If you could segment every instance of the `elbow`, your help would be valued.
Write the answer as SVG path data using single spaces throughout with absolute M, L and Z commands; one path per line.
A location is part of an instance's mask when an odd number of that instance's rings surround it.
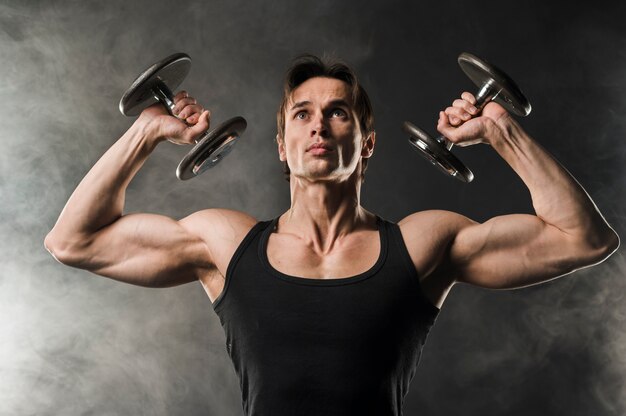
M 54 259 L 63 264 L 74 267 L 78 267 L 81 263 L 80 249 L 79 248 L 81 245 L 66 238 L 63 238 L 56 233 L 53 228 L 46 236 L 44 240 L 44 248 L 52 255 Z
M 620 240 L 619 236 L 613 229 L 609 227 L 603 248 L 603 260 L 607 258 L 615 252 L 616 252 L 620 245 Z
M 597 235 L 592 238 L 586 240 L 586 244 L 583 250 L 585 254 L 581 257 L 589 259 L 588 260 L 589 265 L 596 264 L 602 262 L 612 255 L 620 247 L 620 239 L 617 233 L 612 228 L 608 227 L 601 235 Z
M 47 251 L 53 256 L 53 258 L 61 263 L 66 264 L 66 260 L 68 256 L 68 251 L 67 246 L 54 232 L 52 229 L 46 236 L 44 240 L 44 246 Z

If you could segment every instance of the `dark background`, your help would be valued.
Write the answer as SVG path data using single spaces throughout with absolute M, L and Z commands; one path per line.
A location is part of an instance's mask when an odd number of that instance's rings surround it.
M 399 126 L 407 119 L 434 134 L 437 114 L 464 90 L 476 90 L 457 65 L 456 57 L 466 50 L 501 67 L 519 84 L 534 106 L 530 116 L 520 121 L 525 129 L 562 162 L 586 189 L 607 219 L 623 238 L 625 229 L 626 33 L 622 1 L 553 5 L 549 2 L 487 2 L 317 1 L 313 2 L 157 1 L 0 2 L 0 104 L 2 111 L 0 174 L 0 415 L 242 415 L 239 386 L 225 349 L 222 329 L 201 286 L 195 283 L 163 291 L 126 285 L 57 264 L 43 248 L 43 240 L 75 186 L 100 156 L 133 122 L 118 112 L 118 100 L 139 72 L 162 57 L 182 50 L 193 58 L 191 74 L 182 84 L 212 111 L 214 123 L 239 114 L 249 121 L 249 129 L 225 162 L 193 181 L 178 182 L 173 171 L 188 149 L 168 144 L 160 146 L 129 187 L 126 211 L 156 212 L 178 218 L 208 206 L 240 209 L 260 219 L 270 219 L 288 208 L 289 194 L 273 141 L 283 72 L 293 57 L 304 52 L 337 56 L 355 67 L 373 102 L 378 140 L 362 192 L 362 205 L 393 222 L 424 208 L 454 210 L 480 222 L 500 214 L 533 212 L 528 191 L 508 166 L 487 145 L 453 150 L 477 175 L 470 186 L 446 177 L 413 152 Z M 404 408 L 406 415 L 622 415 L 626 413 L 626 309 L 624 298 L 626 262 L 622 248 L 605 263 L 539 287 L 498 292 L 463 286 L 454 287 L 430 336 Z

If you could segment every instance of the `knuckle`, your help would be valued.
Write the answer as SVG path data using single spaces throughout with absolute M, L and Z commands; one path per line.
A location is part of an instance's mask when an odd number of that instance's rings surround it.
M 474 104 L 476 103 L 476 99 L 474 95 L 468 92 L 468 94 L 467 92 L 465 98 L 470 104 Z

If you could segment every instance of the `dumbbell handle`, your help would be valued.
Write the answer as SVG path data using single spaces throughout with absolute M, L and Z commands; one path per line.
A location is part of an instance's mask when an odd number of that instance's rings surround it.
M 155 97 L 159 102 L 163 104 L 170 115 L 179 119 L 173 112 L 175 106 L 173 92 L 162 82 L 158 82 L 152 87 L 152 91 Z M 194 140 L 197 144 L 199 140 L 195 139 Z M 184 122 L 184 120 L 180 120 Z
M 479 114 L 485 106 L 491 101 L 495 99 L 502 90 L 500 89 L 494 88 L 494 81 L 489 79 L 480 89 L 475 97 L 476 101 L 475 107 L 477 107 Z M 449 150 L 453 147 L 453 143 L 444 136 L 440 135 L 435 139 Z
M 176 117 L 173 111 L 175 106 L 173 94 L 171 90 L 162 82 L 158 82 L 152 87 L 152 91 L 156 99 L 165 106 L 169 114 Z

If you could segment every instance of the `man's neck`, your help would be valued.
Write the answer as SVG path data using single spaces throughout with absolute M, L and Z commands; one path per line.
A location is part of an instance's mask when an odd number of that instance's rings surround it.
M 361 183 L 360 179 L 354 177 L 342 182 L 324 181 L 312 181 L 304 179 L 292 176 L 290 180 L 291 196 L 291 208 L 280 218 L 279 227 L 282 232 L 297 234 L 301 238 L 308 242 L 314 249 L 322 254 L 326 254 L 332 250 L 336 242 L 355 231 L 375 227 L 375 217 L 360 206 L 360 191 Z

